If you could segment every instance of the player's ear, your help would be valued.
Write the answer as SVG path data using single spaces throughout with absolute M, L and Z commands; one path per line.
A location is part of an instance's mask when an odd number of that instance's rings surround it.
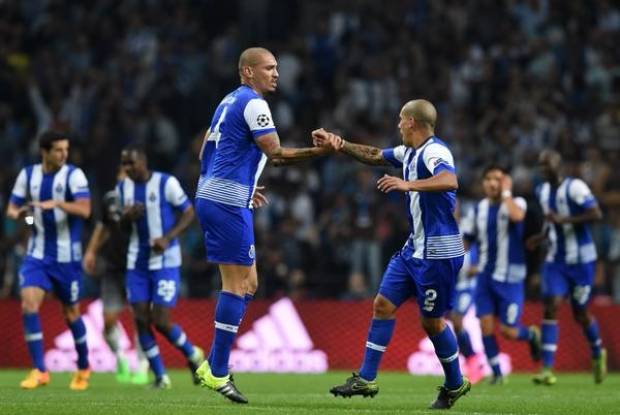
M 250 66 L 244 66 L 242 69 L 244 76 L 251 78 L 253 77 L 253 68 Z

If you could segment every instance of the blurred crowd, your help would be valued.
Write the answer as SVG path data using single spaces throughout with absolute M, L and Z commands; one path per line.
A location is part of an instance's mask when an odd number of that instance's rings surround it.
M 71 161 L 86 170 L 97 209 L 102 194 L 113 186 L 121 148 L 128 143 L 143 143 L 149 148 L 151 168 L 176 174 L 190 196 L 194 191 L 199 171 L 197 155 L 212 113 L 221 98 L 238 85 L 237 60 L 243 48 L 258 45 L 271 49 L 279 60 L 279 92 L 268 98 L 283 145 L 310 146 L 309 131 L 320 126 L 337 130 L 347 139 L 384 148 L 399 144 L 397 124 L 400 106 L 411 98 L 424 97 L 436 104 L 439 114 L 437 134 L 450 144 L 458 168 L 462 206 L 480 196 L 480 169 L 492 161 L 511 169 L 516 193 L 532 199 L 533 188 L 540 180 L 535 167 L 540 150 L 550 146 L 564 154 L 567 174 L 580 176 L 591 186 L 605 212 L 605 219 L 593 227 L 600 258 L 596 282 L 596 299 L 620 301 L 620 19 L 619 0 L 392 0 L 388 1 L 216 0 L 0 0 L 0 205 L 4 211 L 16 174 L 23 165 L 38 160 L 36 134 L 51 128 L 72 133 Z M 261 179 L 271 203 L 255 213 L 260 296 L 358 299 L 373 296 L 388 258 L 402 245 L 408 233 L 402 195 L 378 193 L 375 183 L 379 176 L 392 170 L 363 166 L 339 155 L 296 166 L 266 168 Z M 215 267 L 205 262 L 201 231 L 196 224 L 183 236 L 184 274 L 183 296 L 206 297 L 216 289 Z M 0 236 L 0 297 L 15 293 L 15 275 L 27 229 L 5 219 Z M 537 268 L 531 267 L 530 296 L 536 296 Z M 89 294 L 96 294 L 96 280 L 91 280 Z

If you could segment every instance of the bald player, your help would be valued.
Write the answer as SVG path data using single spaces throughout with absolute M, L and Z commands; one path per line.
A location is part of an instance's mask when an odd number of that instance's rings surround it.
M 258 180 L 268 159 L 277 164 L 285 164 L 309 159 L 335 151 L 331 147 L 289 148 L 281 147 L 269 106 L 263 96 L 276 90 L 278 77 L 277 62 L 273 54 L 265 48 L 249 48 L 241 54 L 238 67 L 241 85 L 222 99 L 215 112 L 205 138 L 200 156 L 201 162 L 201 172 L 196 195 L 196 209 L 204 234 L 208 261 L 218 264 L 222 283 L 215 311 L 215 332 L 209 357 L 196 372 L 204 386 L 216 391 L 235 403 L 248 403 L 246 399 L 236 387 L 228 371 L 228 364 L 231 348 L 247 306 L 257 288 L 258 282 L 255 260 L 256 252 L 254 243 L 253 220 L 253 209 L 266 201 L 256 190 Z
M 313 131 L 315 145 L 332 147 L 368 165 L 392 165 L 402 169 L 402 178 L 385 175 L 378 180 L 378 189 L 384 192 L 399 191 L 405 194 L 408 220 L 411 232 L 402 249 L 395 254 L 389 262 L 373 305 L 373 317 L 370 325 L 363 362 L 359 373 L 355 373 L 342 385 L 333 387 L 330 392 L 336 396 L 349 397 L 353 395 L 373 396 L 378 393 L 376 378 L 380 361 L 391 339 L 395 324 L 395 314 L 400 305 L 412 296 L 416 299 L 422 318 L 422 326 L 432 342 L 445 374 L 445 383 L 439 387 L 439 394 L 431 405 L 431 409 L 447 409 L 470 390 L 471 384 L 461 373 L 459 366 L 457 340 L 442 316 L 453 307 L 457 275 L 463 263 L 464 247 L 454 215 L 458 183 L 452 154 L 444 142 L 434 135 L 437 114 L 435 108 L 429 101 L 418 99 L 406 103 L 401 110 L 399 128 L 403 145 L 382 150 L 378 148 L 353 143 L 322 130 Z
M 545 230 L 542 234 L 530 238 L 527 243 L 532 246 L 546 238 L 549 240 L 549 246 L 542 272 L 542 291 L 544 302 L 544 312 L 542 326 L 542 351 L 543 369 L 533 380 L 535 384 L 552 385 L 558 381 L 552 371 L 559 333 L 557 321 L 557 309 L 567 294 L 570 299 L 575 320 L 580 324 L 591 348 L 593 376 L 596 383 L 601 383 L 607 372 L 607 355 L 600 338 L 598 324 L 588 309 L 593 281 L 597 254 L 588 223 L 602 219 L 602 214 L 596 199 L 585 182 L 578 178 L 566 177 L 562 174 L 560 154 L 552 150 L 544 150 L 539 157 L 539 166 L 541 174 L 546 181 L 538 187 L 536 193 L 546 218 Z

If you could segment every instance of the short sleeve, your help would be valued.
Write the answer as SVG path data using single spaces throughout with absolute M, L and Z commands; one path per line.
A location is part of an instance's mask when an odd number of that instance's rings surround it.
M 527 203 L 525 199 L 521 197 L 517 197 L 513 199 L 515 203 L 518 207 L 524 211 L 528 210 L 527 209 Z
M 262 135 L 272 132 L 276 130 L 270 109 L 266 101 L 262 99 L 255 98 L 248 101 L 244 110 L 244 117 L 247 124 L 248 125 L 254 139 Z
M 592 193 L 590 189 L 584 181 L 580 179 L 575 179 L 571 181 L 569 189 L 569 196 L 576 204 L 585 209 L 598 205 L 596 199 Z
M 20 207 L 25 203 L 27 194 L 27 189 L 28 183 L 26 170 L 22 169 L 18 175 L 13 188 L 10 198 L 10 202 Z
M 435 143 L 431 143 L 424 149 L 423 158 L 424 163 L 428 170 L 434 175 L 435 175 L 444 170 L 454 173 L 455 169 L 453 157 L 449 149 L 441 144 Z
M 69 189 L 72 195 L 75 200 L 80 199 L 85 199 L 90 198 L 90 194 L 88 186 L 88 182 L 86 177 L 84 173 L 80 168 L 77 168 L 71 172 L 69 179 Z
M 186 194 L 182 188 L 178 180 L 174 177 L 170 176 L 166 182 L 165 186 L 164 191 L 165 200 L 172 204 L 175 207 L 182 211 L 186 210 L 190 203 L 188 198 Z
M 401 145 L 396 147 L 384 149 L 382 150 L 382 154 L 383 158 L 395 167 L 402 167 L 403 162 L 405 157 L 406 147 L 403 145 Z

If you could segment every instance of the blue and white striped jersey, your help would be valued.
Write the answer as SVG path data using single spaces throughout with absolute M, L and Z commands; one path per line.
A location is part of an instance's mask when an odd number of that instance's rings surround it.
M 494 203 L 486 197 L 478 203 L 470 212 L 467 220 L 463 222 L 462 230 L 466 238 L 477 244 L 479 252 L 479 260 L 478 267 L 480 273 L 490 276 L 496 281 L 514 283 L 522 282 L 526 276 L 524 241 L 524 222 L 510 222 L 508 208 L 505 203 Z M 517 197 L 513 200 L 524 212 L 527 208 L 527 202 L 522 197 Z
M 588 224 L 583 223 L 579 224 L 553 224 L 548 227 L 549 231 L 550 247 L 545 261 L 566 264 L 584 264 L 597 260 L 597 255 Z M 586 183 L 579 178 L 566 177 L 557 188 L 552 187 L 549 182 L 541 184 L 537 190 L 537 196 L 545 214 L 552 211 L 562 216 L 574 216 L 582 213 L 586 210 L 597 205 L 597 201 Z
M 163 254 L 157 254 L 151 251 L 152 240 L 161 237 L 175 225 L 176 221 L 174 210 L 184 211 L 190 207 L 190 203 L 178 180 L 173 176 L 164 173 L 153 171 L 147 182 L 135 182 L 129 178 L 122 179 L 116 187 L 123 207 L 141 203 L 145 206 L 145 214 L 139 219 L 133 222 L 129 243 L 127 257 L 127 269 L 155 270 L 166 268 L 179 267 L 181 263 L 181 254 L 179 244 L 177 239 L 172 240 Z
M 462 238 L 454 214 L 456 202 L 456 191 L 445 191 L 443 192 L 407 192 L 406 197 L 411 233 L 407 243 L 414 251 L 413 257 L 423 259 L 444 259 L 458 257 L 464 255 L 464 248 Z M 384 159 L 397 167 L 402 167 L 404 180 L 409 181 L 428 178 L 445 170 L 455 173 L 455 168 L 452 154 L 444 142 L 433 135 L 418 149 L 402 145 L 382 151 Z
M 256 185 L 268 159 L 254 141 L 255 138 L 276 130 L 268 104 L 264 99 L 248 86 L 242 85 L 223 99 L 215 111 L 201 163 L 201 174 L 198 185 L 196 197 L 243 208 L 249 208 Z
M 34 222 L 31 235 L 29 239 L 27 255 L 40 260 L 49 260 L 65 263 L 80 261 L 82 257 L 81 236 L 83 224 L 83 219 L 77 216 L 67 214 L 64 210 L 57 208 L 44 211 L 38 207 L 33 209 Z M 22 206 L 28 201 L 38 202 L 52 199 L 62 201 L 74 201 L 78 199 L 90 199 L 90 194 L 86 177 L 81 169 L 69 164 L 62 166 L 58 171 L 51 173 L 44 173 L 40 163 L 22 168 L 17 178 L 10 198 L 11 202 L 18 206 Z

